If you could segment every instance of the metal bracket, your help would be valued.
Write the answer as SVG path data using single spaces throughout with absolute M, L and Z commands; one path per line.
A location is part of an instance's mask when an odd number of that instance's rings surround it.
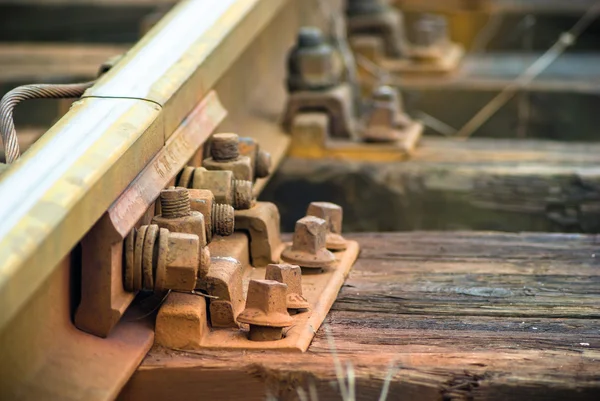
M 214 90 L 206 96 L 173 134 L 165 145 L 100 219 L 82 240 L 83 256 L 81 301 L 75 315 L 75 325 L 82 330 L 100 337 L 106 337 L 121 317 L 134 298 L 134 293 L 127 292 L 123 287 L 123 241 L 134 227 L 148 223 L 154 213 L 153 206 L 161 191 L 176 175 L 227 115 Z

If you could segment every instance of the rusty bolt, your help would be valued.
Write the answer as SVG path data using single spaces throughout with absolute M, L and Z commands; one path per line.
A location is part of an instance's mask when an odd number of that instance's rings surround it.
M 325 220 L 327 224 L 326 245 L 327 249 L 338 251 L 339 250 L 345 250 L 347 247 L 347 241 L 341 236 L 342 229 L 343 211 L 342 207 L 336 204 L 327 202 L 312 202 L 307 209 L 307 216 L 314 216 Z
M 258 178 L 265 178 L 270 174 L 271 164 L 271 157 L 269 153 L 261 149 L 258 143 L 254 138 L 248 137 L 241 137 L 239 140 L 239 151 L 241 155 L 250 157 L 253 168 L 253 182 Z
M 134 229 L 125 241 L 125 289 L 129 291 L 150 290 L 161 292 L 168 289 L 176 291 L 191 291 L 195 289 L 198 275 L 200 268 L 207 271 L 208 267 L 203 265 L 210 262 L 202 259 L 201 252 L 208 247 L 200 248 L 200 240 L 197 235 L 173 232 L 154 224 Z M 134 282 L 129 278 L 134 277 L 138 279 Z
M 268 280 L 278 281 L 287 285 L 287 295 L 286 293 L 287 308 L 294 310 L 307 310 L 310 306 L 308 302 L 302 293 L 302 274 L 301 269 L 298 265 L 282 264 L 269 264 L 266 268 L 265 279 Z
M 246 306 L 243 312 L 238 315 L 237 321 L 241 323 L 245 323 L 250 325 L 249 339 L 253 341 L 272 341 L 282 339 L 282 328 L 291 326 L 293 320 L 287 311 L 286 302 L 287 285 L 271 280 L 250 280 L 246 302 Z
M 293 48 L 288 57 L 288 90 L 292 92 L 304 90 L 318 90 L 329 89 L 341 83 L 342 67 L 339 56 L 331 45 L 326 42 L 321 31 L 315 27 L 302 27 L 299 32 L 296 46 Z
M 414 44 L 419 47 L 428 48 L 442 46 L 449 42 L 448 23 L 446 18 L 442 15 L 424 14 L 416 21 L 414 26 L 415 32 L 415 39 Z
M 213 135 L 211 142 L 211 150 L 210 150 L 212 158 L 217 161 L 227 161 L 236 159 L 239 155 L 239 138 L 237 134 L 231 133 L 221 133 Z
M 200 212 L 191 210 L 191 203 L 188 189 L 179 187 L 171 187 L 162 191 L 160 195 L 161 214 L 153 217 L 152 224 L 156 224 L 161 228 L 165 228 L 172 232 L 176 232 L 194 234 L 198 236 L 201 242 L 201 246 L 205 246 L 207 243 L 206 229 L 204 216 Z
M 207 170 L 206 168 L 200 167 L 195 169 L 189 181 L 191 188 L 209 190 L 214 194 L 216 202 L 220 204 L 227 204 L 233 206 L 236 210 L 248 209 L 252 206 L 253 200 L 253 186 L 251 181 L 245 180 L 235 180 L 232 171 L 222 170 Z
M 410 118 L 402 112 L 402 106 L 400 97 L 396 89 L 386 85 L 376 87 L 372 97 L 372 107 L 365 116 L 365 130 L 363 139 L 369 142 L 394 142 L 399 140 L 401 135 L 400 129 L 410 124 Z
M 320 218 L 313 216 L 307 216 L 297 221 L 294 232 L 292 245 L 287 247 L 282 253 L 281 258 L 284 262 L 298 265 L 302 267 L 311 268 L 324 268 L 332 266 L 335 261 L 335 257 L 331 252 L 326 249 L 327 222 Z
M 189 192 L 191 207 L 192 210 L 202 213 L 205 219 L 206 235 L 209 243 L 212 239 L 212 235 L 218 235 L 227 236 L 232 234 L 234 230 L 234 210 L 232 206 L 225 204 L 220 204 L 215 201 L 214 195 L 210 190 L 190 189 Z
M 207 158 L 203 160 L 203 166 L 209 170 L 228 170 L 233 172 L 234 178 L 238 180 L 253 181 L 253 170 L 252 161 L 250 157 L 244 155 L 240 155 L 239 148 L 239 138 L 237 134 L 231 133 L 221 133 L 213 135 L 211 142 L 211 157 Z

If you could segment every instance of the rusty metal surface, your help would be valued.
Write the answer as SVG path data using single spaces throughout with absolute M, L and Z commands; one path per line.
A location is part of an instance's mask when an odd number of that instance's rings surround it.
M 122 260 L 122 242 L 155 201 L 160 191 L 183 166 L 226 114 L 215 93 L 210 93 L 204 101 L 199 104 L 186 121 L 174 134 L 165 146 L 140 173 L 129 186 L 109 208 L 84 239 L 84 263 L 86 267 L 82 273 L 82 300 L 75 318 L 79 327 L 95 334 L 106 336 L 124 312 L 133 299 L 133 294 L 126 292 L 119 284 L 123 275 Z
M 219 349 L 276 350 L 286 352 L 302 352 L 306 351 L 317 329 L 324 320 L 359 253 L 358 242 L 348 241 L 347 250 L 334 253 L 335 259 L 331 266 L 311 273 L 304 271 L 302 278 L 302 294 L 309 304 L 308 311 L 292 315 L 293 323 L 291 327 L 284 331 L 284 338 L 277 341 L 254 341 L 249 338 L 249 327 L 245 326 L 241 329 L 224 321 L 219 321 L 217 328 L 213 319 L 213 330 L 203 331 L 201 337 L 192 337 L 187 342 L 179 335 L 170 335 L 179 344 L 186 344 L 182 349 L 192 350 L 205 349 Z M 213 259 L 211 270 L 218 263 L 224 265 L 211 273 L 214 277 L 211 285 L 219 285 L 208 293 L 217 294 L 233 309 L 229 312 L 236 317 L 244 308 L 244 294 L 239 294 L 240 288 L 235 289 L 235 284 L 243 275 L 243 285 L 246 289 L 251 280 L 265 280 L 267 267 L 251 268 L 247 255 L 245 261 L 243 255 L 248 253 L 248 240 L 244 234 L 238 233 L 231 237 L 232 241 L 217 240 L 209 245 Z M 278 334 L 268 330 L 258 330 L 257 336 L 270 336 Z M 283 308 L 286 308 L 287 291 L 283 291 Z M 282 244 L 277 251 L 278 256 L 289 244 Z M 180 312 L 176 314 L 185 320 L 190 318 Z M 170 312 L 173 316 L 173 307 L 169 306 Z M 211 305 L 216 302 L 210 298 Z M 214 308 L 210 305 L 211 315 Z M 197 329 L 193 333 L 200 333 Z M 220 309 L 222 304 L 217 304 Z
M 289 1 L 239 0 L 193 44 L 190 52 L 175 60 L 161 50 L 160 61 L 147 55 L 174 24 L 171 19 L 195 1 L 185 1 L 150 32 L 109 75 L 104 83 L 119 82 L 120 71 L 135 62 L 140 70 L 159 70 L 174 60 L 178 68 L 162 72 L 152 89 L 163 97 L 164 104 L 153 103 L 158 97 L 146 100 L 114 98 L 128 94 L 104 92 L 78 101 L 67 115 L 34 145 L 14 167 L 7 170 L 0 180 L 0 190 L 12 192 L 5 203 L 11 213 L 2 226 L 0 240 L 0 297 L 4 306 L 0 316 L 0 334 L 5 340 L 0 348 L 0 354 L 14 356 L 2 359 L 2 369 L 13 369 L 16 374 L 2 377 L 2 394 L 11 394 L 23 388 L 22 398 L 62 399 L 67 393 L 93 400 L 112 399 L 152 343 L 152 329 L 147 329 L 134 353 L 104 352 L 106 358 L 86 359 L 86 353 L 76 347 L 84 344 L 69 334 L 64 336 L 65 343 L 75 339 L 73 347 L 53 342 L 52 331 L 43 331 L 45 338 L 39 336 L 35 327 L 41 323 L 37 317 L 45 305 L 51 305 L 54 299 L 44 297 L 28 302 L 47 285 L 54 291 L 55 283 L 48 280 L 61 260 L 122 193 L 127 200 L 122 204 L 136 207 L 150 206 L 157 195 L 146 191 L 147 185 L 130 184 L 146 166 L 154 171 L 154 179 L 171 183 L 177 171 L 169 156 L 155 157 L 170 135 L 199 100 L 213 87 L 224 97 L 227 109 L 236 108 L 226 125 L 241 124 L 273 154 L 275 165 L 281 160 L 289 141 L 277 125 L 277 115 L 271 107 L 280 107 L 283 88 L 279 92 L 278 83 L 258 72 L 281 62 L 278 58 L 291 41 L 293 26 L 297 26 L 300 6 Z M 111 230 L 122 242 L 141 215 L 129 212 L 129 206 L 113 210 L 118 216 Z M 251 109 L 247 107 L 261 93 L 254 93 L 259 81 L 252 80 L 232 91 L 229 86 L 243 82 L 247 77 L 262 77 L 267 84 L 262 93 L 274 93 L 269 101 Z M 68 316 L 72 316 L 80 294 L 63 293 L 59 300 L 73 304 Z M 255 38 L 268 25 L 266 32 L 280 32 L 275 41 Z M 198 21 L 184 26 L 189 32 L 206 28 Z M 85 337 L 91 336 L 75 329 L 69 318 L 64 319 L 70 333 L 75 332 Z M 140 80 L 148 83 L 149 76 L 129 76 L 128 85 Z M 82 268 L 76 250 L 71 266 L 77 271 Z M 9 365 L 19 353 L 28 357 L 19 361 L 17 369 Z M 111 288 L 117 282 L 104 279 L 97 287 Z M 82 360 L 94 367 L 88 371 L 78 369 Z M 259 192 L 266 180 L 259 179 L 254 191 Z M 109 336 L 107 341 L 120 333 L 119 324 Z M 45 377 L 64 377 L 70 380 L 40 380 Z M 17 342 L 18 346 L 12 351 L 3 345 Z M 283 18 L 273 19 L 282 9 L 286 10 Z M 85 390 L 97 388 L 106 389 L 89 394 Z M 123 369 L 106 369 L 116 363 Z M 62 368 L 77 373 L 69 377 Z M 59 344 L 62 351 L 51 352 Z M 151 213 L 141 220 L 149 222 Z M 86 350 L 100 349 L 91 345 Z M 35 385 L 36 392 L 29 391 Z
M 0 298 L 5 307 L 0 315 L 0 326 L 4 325 L 59 261 L 102 214 L 162 146 L 185 117 L 221 76 L 286 2 L 266 0 L 222 2 L 208 14 L 203 13 L 205 1 L 183 1 L 143 39 L 78 103 L 0 179 L 0 193 L 12 194 L 5 198 L 5 207 L 0 212 L 4 222 L 0 230 L 0 258 L 2 269 L 0 285 Z M 58 243 L 48 240 L 58 231 L 62 233 Z M 185 23 L 185 18 L 195 18 L 203 14 L 203 20 Z M 137 74 L 140 67 L 149 74 Z M 164 47 L 173 50 L 165 53 Z M 179 43 L 172 49 L 172 43 Z M 42 159 L 44 166 L 39 168 Z

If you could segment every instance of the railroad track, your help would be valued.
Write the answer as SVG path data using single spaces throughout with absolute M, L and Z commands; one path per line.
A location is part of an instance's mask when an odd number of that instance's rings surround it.
M 59 106 L 35 124 L 49 129 L 17 130 L 23 153 L 15 162 L 0 169 L 0 306 L 0 399 L 21 400 L 183 400 L 199 394 L 209 399 L 306 399 L 314 388 L 321 399 L 375 399 L 387 385 L 390 399 L 591 399 L 600 392 L 598 381 L 600 337 L 595 329 L 600 316 L 595 285 L 599 276 L 597 250 L 599 184 L 596 145 L 506 138 L 476 138 L 465 142 L 425 137 L 407 161 L 388 149 L 380 153 L 394 162 L 367 161 L 357 145 L 356 160 L 308 159 L 285 156 L 297 144 L 281 124 L 286 101 L 286 56 L 295 44 L 300 26 L 313 25 L 328 30 L 317 0 L 188 0 L 177 3 L 136 45 L 55 46 L 0 46 L 1 65 L 21 65 L 23 57 L 39 64 L 15 74 L 13 68 L 0 69 L 3 86 L 31 79 L 57 83 L 96 77 L 97 65 L 117 52 L 125 55 L 70 107 Z M 321 274 L 309 274 L 303 264 L 304 295 L 311 311 L 292 315 L 294 323 L 281 340 L 254 342 L 245 336 L 283 334 L 255 323 L 236 321 L 244 308 L 260 305 L 260 294 L 281 295 L 281 285 L 249 280 L 266 278 L 265 263 L 295 260 L 314 251 L 323 264 L 336 263 Z M 465 74 L 449 78 L 400 79 L 399 84 L 416 92 L 446 84 L 460 90 L 470 85 L 496 90 L 513 77 L 491 72 L 497 62 L 483 54 L 467 60 Z M 420 231 L 345 235 L 348 247 L 328 261 L 332 235 L 340 234 L 341 212 L 333 205 L 308 204 L 319 199 L 343 205 L 345 231 L 478 229 L 483 231 Z M 589 76 L 566 75 L 548 75 L 539 86 L 589 92 Z M 157 2 L 107 2 L 108 7 L 150 10 Z M 345 285 L 341 287 L 360 245 L 362 252 Z M 232 147 L 234 135 L 214 136 L 226 132 L 239 133 L 243 145 Z M 176 222 L 178 212 L 203 224 Z M 491 229 L 506 231 L 535 230 L 534 234 L 494 233 Z M 279 208 L 283 229 L 296 233 L 279 238 Z M 251 182 L 251 192 L 242 193 L 240 181 Z M 226 178 L 207 178 L 220 169 Z M 66 6 L 58 0 L 45 7 Z M 238 230 L 232 234 L 230 213 Z M 177 185 L 191 190 L 165 189 Z

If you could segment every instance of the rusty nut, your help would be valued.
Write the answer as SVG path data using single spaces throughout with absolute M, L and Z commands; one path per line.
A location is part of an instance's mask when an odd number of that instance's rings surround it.
M 287 286 L 280 282 L 269 280 L 251 280 L 249 284 L 245 310 L 237 316 L 237 321 L 241 323 L 245 323 L 250 325 L 249 339 L 255 341 L 270 341 L 282 339 L 282 328 L 291 326 L 293 320 L 287 311 L 286 298 Z
M 203 160 L 203 166 L 208 170 L 228 170 L 233 172 L 233 175 L 236 180 L 253 181 L 253 170 L 251 160 L 249 156 L 243 156 L 239 154 L 239 138 L 237 134 L 229 133 L 214 134 L 211 141 L 211 157 L 207 158 Z
M 307 209 L 307 216 L 314 216 L 325 220 L 327 224 L 326 245 L 327 249 L 337 251 L 347 249 L 347 242 L 341 235 L 342 230 L 343 210 L 341 206 L 328 202 L 312 202 Z
M 294 232 L 292 245 L 287 247 L 282 253 L 281 258 L 284 262 L 301 266 L 307 268 L 322 268 L 331 267 L 335 262 L 335 257 L 326 247 L 327 222 L 320 218 L 313 216 L 307 216 L 297 221 Z
M 221 171 L 218 170 L 210 171 L 202 167 L 195 169 L 191 181 L 192 188 L 197 189 L 205 189 L 209 190 L 214 194 L 216 202 L 220 204 L 227 204 L 233 206 L 235 210 L 249 209 L 253 204 L 252 182 L 245 180 L 235 180 L 232 171 L 223 170 Z
M 166 229 L 162 228 L 159 234 L 159 256 L 166 252 L 164 279 L 164 288 L 176 291 L 190 291 L 195 290 L 200 262 L 200 241 L 197 235 L 184 233 L 170 232 Z M 166 245 L 166 250 L 160 247 Z M 162 240 L 165 235 L 167 240 Z M 161 266 L 157 266 L 157 272 L 160 267 Z

